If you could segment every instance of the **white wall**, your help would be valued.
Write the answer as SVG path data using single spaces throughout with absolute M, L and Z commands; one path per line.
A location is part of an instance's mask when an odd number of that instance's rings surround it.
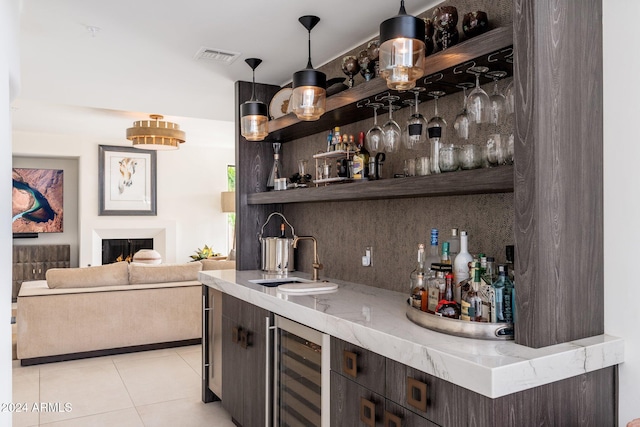
M 19 72 L 19 59 L 17 49 L 18 20 L 19 0 L 0 1 L 0 175 L 5 177 L 0 179 L 8 184 L 0 186 L 0 206 L 11 206 L 11 186 L 8 185 L 11 174 L 11 128 L 10 101 L 16 97 L 20 85 Z M 0 403 L 7 403 L 12 402 L 12 371 L 11 326 L 8 321 L 11 311 L 11 258 L 5 255 L 11 253 L 12 238 L 11 229 L 11 221 L 8 215 L 0 215 L 0 240 L 3 248 L 2 252 L 4 256 L 0 257 L 0 376 Z M 10 426 L 12 421 L 12 413 L 5 411 L 0 411 L 0 426 Z
M 640 158 L 640 107 L 640 85 L 634 80 L 640 68 L 640 37 L 631 19 L 621 19 L 621 16 L 631 17 L 640 15 L 640 3 L 636 0 L 603 0 L 604 59 L 604 222 L 605 282 L 605 333 L 625 338 L 625 362 L 620 365 L 619 374 L 620 394 L 619 412 L 620 426 L 625 426 L 629 420 L 640 418 L 640 310 L 638 306 L 638 276 L 640 232 L 640 178 L 638 174 L 638 162 Z
M 213 137 L 218 141 L 229 141 L 226 149 L 200 143 L 190 143 L 187 129 L 187 142 L 176 151 L 157 152 L 157 216 L 130 217 L 98 216 L 98 145 L 132 146 L 124 137 L 120 140 L 106 140 L 97 135 L 66 135 L 14 132 L 13 155 L 36 155 L 40 157 L 79 157 L 79 205 L 80 235 L 79 266 L 92 264 L 91 249 L 92 229 L 103 227 L 151 227 L 169 225 L 176 230 L 175 246 L 165 258 L 167 262 L 188 262 L 195 250 L 206 244 L 223 253 L 228 252 L 227 233 L 227 216 L 220 211 L 220 193 L 227 190 L 226 166 L 235 162 L 233 144 L 234 139 L 233 124 L 224 125 Z

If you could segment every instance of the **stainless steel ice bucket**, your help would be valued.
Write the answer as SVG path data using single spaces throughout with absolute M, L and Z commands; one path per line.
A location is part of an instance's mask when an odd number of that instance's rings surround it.
M 261 270 L 273 273 L 284 273 L 294 271 L 294 252 L 293 243 L 295 236 L 295 230 L 282 214 L 275 212 L 270 214 L 262 227 L 260 238 L 262 255 Z M 264 229 L 271 218 L 276 215 L 280 216 L 291 229 L 292 234 L 292 238 L 280 237 L 263 237 Z

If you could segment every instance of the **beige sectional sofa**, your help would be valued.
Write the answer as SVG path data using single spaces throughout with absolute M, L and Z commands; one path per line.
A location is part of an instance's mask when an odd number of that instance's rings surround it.
M 202 335 L 201 308 L 202 304 L 202 289 L 196 275 L 203 267 L 203 262 L 169 265 L 128 264 L 123 262 L 102 266 L 49 270 L 44 281 L 23 282 L 17 301 L 17 356 L 24 365 L 146 349 L 199 343 Z M 206 262 L 206 269 L 236 268 L 233 261 Z

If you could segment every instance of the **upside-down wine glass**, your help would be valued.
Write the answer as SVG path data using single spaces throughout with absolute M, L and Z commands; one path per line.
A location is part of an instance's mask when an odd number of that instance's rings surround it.
M 486 67 L 476 66 L 478 67 L 472 67 L 467 70 L 468 73 L 475 74 L 476 78 L 476 83 L 474 88 L 470 93 L 467 99 L 467 109 L 470 119 L 470 124 L 477 125 L 490 122 L 490 112 L 491 102 L 488 95 L 480 86 L 479 79 L 480 75 L 486 73 L 489 69 Z
M 406 125 L 403 139 L 406 148 L 411 149 L 418 148 L 425 140 L 427 125 L 427 121 L 423 115 L 419 113 L 418 105 L 420 104 L 419 96 L 421 92 L 427 90 L 423 87 L 418 86 L 408 90 L 414 94 L 415 98 L 414 100 L 405 100 L 403 103 L 414 106 L 414 112 L 408 119 Z
M 401 129 L 397 122 L 393 118 L 393 110 L 400 108 L 392 103 L 399 100 L 398 96 L 389 94 L 381 97 L 380 100 L 388 102 L 389 116 L 388 121 L 382 126 L 383 132 L 383 139 L 385 151 L 390 153 L 394 153 L 398 151 L 401 141 Z
M 434 116 L 429 119 L 428 124 L 428 133 L 430 145 L 430 149 L 431 173 L 434 174 L 441 172 L 439 164 L 439 155 L 442 141 L 444 140 L 446 131 L 447 124 L 446 120 L 439 115 L 437 102 L 439 97 L 444 96 L 446 92 L 440 91 L 430 91 L 427 95 L 434 97 Z
M 384 106 L 382 103 L 372 102 L 367 104 L 367 106 L 373 108 L 374 112 L 374 121 L 373 125 L 367 132 L 365 140 L 366 144 L 366 147 L 370 153 L 381 151 L 383 140 L 384 133 L 382 128 L 378 125 L 377 118 L 377 113 L 378 109 Z
M 469 137 L 470 124 L 470 120 L 467 108 L 467 89 L 472 87 L 475 85 L 470 82 L 464 82 L 458 85 L 463 89 L 463 106 L 461 111 L 457 115 L 454 121 L 453 126 L 457 136 L 463 140 L 467 140 Z
M 508 74 L 504 71 L 489 71 L 486 75 L 494 80 L 494 88 L 490 98 L 491 105 L 490 112 L 490 123 L 494 125 L 500 125 L 504 120 L 507 113 L 507 102 L 505 97 L 498 89 L 498 81 Z

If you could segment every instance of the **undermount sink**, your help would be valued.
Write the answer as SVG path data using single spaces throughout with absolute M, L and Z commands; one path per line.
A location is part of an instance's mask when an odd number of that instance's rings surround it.
M 272 279 L 263 279 L 249 280 L 249 282 L 267 287 L 276 287 L 285 284 L 307 283 L 311 282 L 308 280 L 297 278 L 274 278 Z

